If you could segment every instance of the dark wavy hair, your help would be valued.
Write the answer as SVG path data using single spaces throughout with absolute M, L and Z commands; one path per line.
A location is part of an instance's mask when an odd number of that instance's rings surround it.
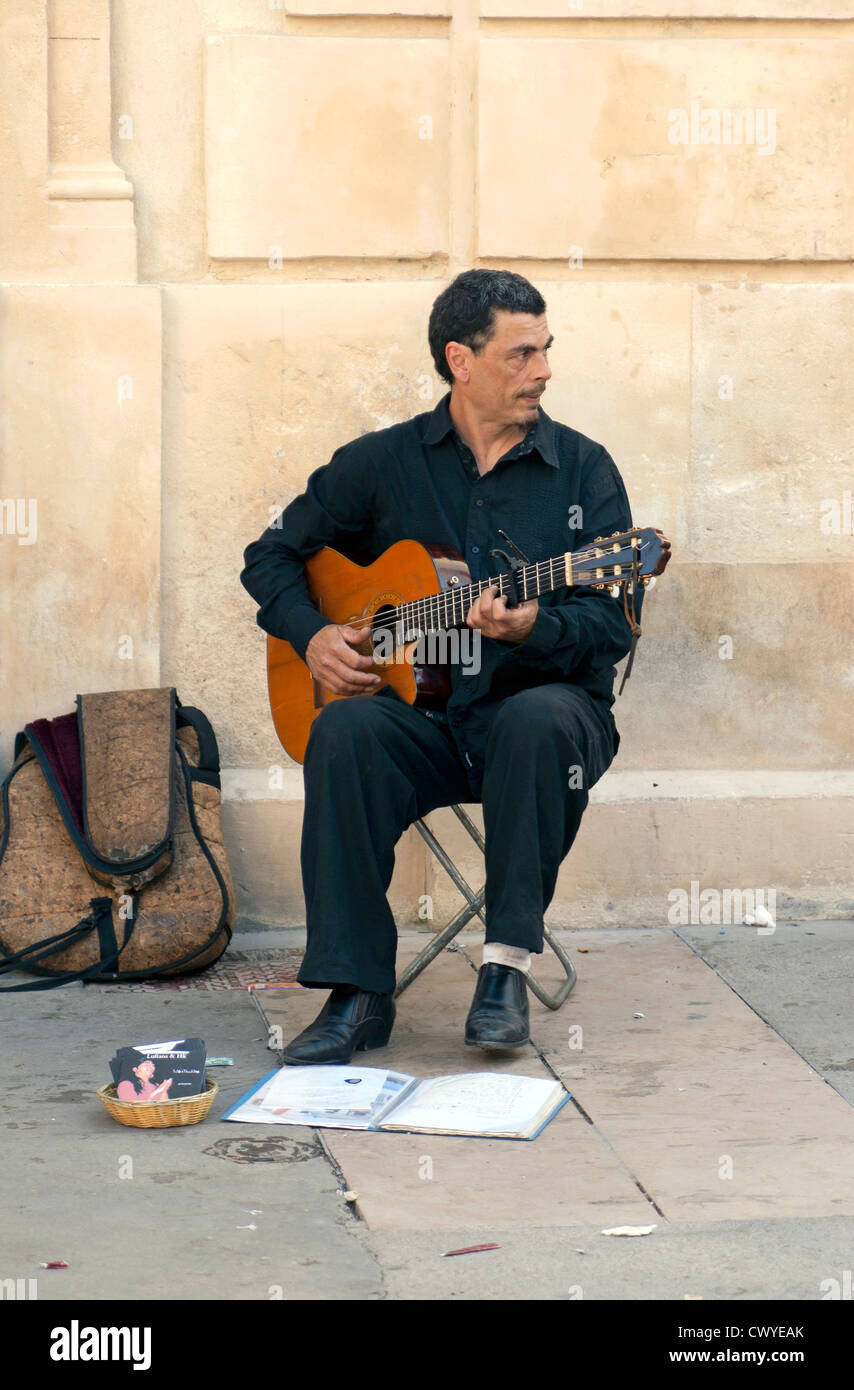
M 452 384 L 454 379 L 445 357 L 446 344 L 453 341 L 463 343 L 478 355 L 494 334 L 494 310 L 539 316 L 545 313 L 546 303 L 537 289 L 521 275 L 505 270 L 474 269 L 460 274 L 437 298 L 432 307 L 428 329 L 428 339 L 436 371 L 447 383 Z

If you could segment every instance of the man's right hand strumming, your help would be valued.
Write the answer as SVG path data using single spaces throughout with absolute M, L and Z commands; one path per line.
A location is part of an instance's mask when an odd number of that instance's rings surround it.
M 338 695 L 351 695 L 371 693 L 381 684 L 381 678 L 372 671 L 373 661 L 370 640 L 371 625 L 367 623 L 360 627 L 329 624 L 320 629 L 311 639 L 306 649 L 305 660 L 313 677 L 325 688 Z

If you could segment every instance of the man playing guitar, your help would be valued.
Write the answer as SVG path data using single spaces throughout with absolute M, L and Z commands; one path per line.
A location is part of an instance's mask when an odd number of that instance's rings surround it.
M 450 666 L 451 692 L 444 709 L 408 704 L 375 673 L 365 627 L 330 622 L 309 598 L 304 562 L 328 546 L 365 565 L 401 539 L 454 548 L 464 557 L 473 580 L 485 580 L 521 554 L 535 563 L 632 527 L 628 498 L 618 471 L 604 447 L 546 416 L 540 401 L 551 375 L 545 301 L 527 279 L 506 271 L 476 270 L 462 273 L 437 297 L 430 316 L 429 341 L 436 369 L 451 388 L 433 411 L 351 441 L 310 477 L 306 489 L 246 551 L 242 582 L 259 605 L 259 626 L 291 644 L 320 687 L 342 697 L 325 704 L 313 722 L 305 754 L 305 809 L 301 857 L 308 935 L 299 978 L 305 986 L 331 990 L 319 1017 L 284 1052 L 289 1064 L 346 1064 L 356 1050 L 384 1046 L 394 1022 L 396 929 L 386 896 L 394 866 L 394 846 L 407 826 L 441 805 L 482 801 L 486 844 L 486 938 L 464 1042 L 490 1050 L 519 1048 L 529 1037 L 526 973 L 543 946 L 543 917 L 554 892 L 559 867 L 574 841 L 592 787 L 609 767 L 620 742 L 611 711 L 615 663 L 629 652 L 633 638 L 622 600 L 601 589 L 561 586 L 513 605 L 493 586 L 482 591 L 464 619 L 479 641 L 477 666 Z M 662 538 L 662 570 L 669 557 L 669 543 Z

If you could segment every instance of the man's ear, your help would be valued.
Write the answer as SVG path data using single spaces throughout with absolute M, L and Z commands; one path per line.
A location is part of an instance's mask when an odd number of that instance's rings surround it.
M 464 383 L 468 382 L 470 374 L 470 364 L 471 350 L 463 344 L 453 341 L 446 344 L 445 351 L 446 362 L 455 380 Z

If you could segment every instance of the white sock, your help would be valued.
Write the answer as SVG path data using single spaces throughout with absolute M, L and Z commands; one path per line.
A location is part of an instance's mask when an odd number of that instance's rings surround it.
M 483 950 L 482 964 L 496 963 L 517 969 L 526 974 L 529 972 L 531 963 L 531 953 L 525 950 L 500 943 L 490 943 L 484 945 Z

